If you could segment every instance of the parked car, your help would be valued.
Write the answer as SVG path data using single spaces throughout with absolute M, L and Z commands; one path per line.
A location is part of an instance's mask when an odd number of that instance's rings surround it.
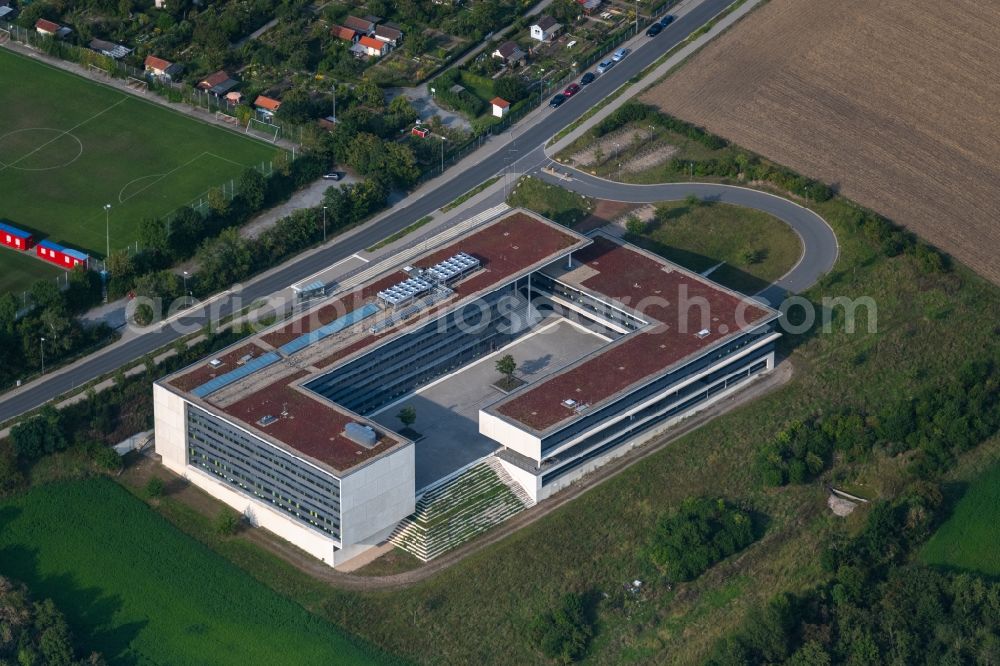
M 589 84 L 595 80 L 596 76 L 593 72 L 586 72 L 579 81 L 581 85 L 585 86 Z
M 653 37 L 657 35 L 662 31 L 663 27 L 658 23 L 654 23 L 647 29 L 646 34 L 647 37 Z
M 341 174 L 336 172 L 332 172 L 324 175 L 321 177 L 325 180 L 337 181 L 341 180 Z
M 612 60 L 616 62 L 623 60 L 626 56 L 630 54 L 631 50 L 623 47 L 615 51 L 612 56 Z
M 614 60 L 609 60 L 598 63 L 597 71 L 602 74 L 608 71 L 614 66 L 615 62 Z
M 552 108 L 558 108 L 567 98 L 562 94 L 557 94 L 550 100 L 549 105 Z
M 563 91 L 562 95 L 567 98 L 572 96 L 581 90 L 581 86 L 576 83 L 572 83 Z
M 676 18 L 672 15 L 667 14 L 657 23 L 663 28 L 669 26 Z

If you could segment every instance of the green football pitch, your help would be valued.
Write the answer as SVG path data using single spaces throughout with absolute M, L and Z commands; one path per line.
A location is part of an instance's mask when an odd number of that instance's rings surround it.
M 3 111 L 0 126 L 0 219 L 45 237 L 103 257 L 106 246 L 105 204 L 110 204 L 109 232 L 111 249 L 124 247 L 136 240 L 139 221 L 145 217 L 160 217 L 239 176 L 246 168 L 272 160 L 280 149 L 273 145 L 199 121 L 138 97 L 88 80 L 0 48 L 0 107 Z M 18 270 L 0 248 L 0 272 Z

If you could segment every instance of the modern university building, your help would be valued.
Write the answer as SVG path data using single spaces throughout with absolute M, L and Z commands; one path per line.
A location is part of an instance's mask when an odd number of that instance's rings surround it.
M 773 367 L 776 311 L 622 241 L 605 235 L 583 236 L 523 209 L 507 210 L 411 260 L 407 266 L 382 271 L 363 284 L 319 301 L 310 309 L 154 384 L 156 450 L 167 467 L 246 515 L 251 523 L 266 528 L 328 564 L 337 566 L 389 538 L 417 506 L 417 499 L 486 459 L 526 502 L 538 502 L 691 413 L 712 404 Z M 505 353 L 516 357 L 516 385 L 501 383 L 494 362 Z M 418 418 L 412 429 L 401 428 L 396 416 L 401 406 L 413 406 Z

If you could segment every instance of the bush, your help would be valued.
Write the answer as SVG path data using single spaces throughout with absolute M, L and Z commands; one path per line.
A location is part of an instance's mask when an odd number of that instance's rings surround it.
M 691 581 L 719 561 L 745 548 L 755 540 L 751 517 L 748 513 L 719 498 L 690 498 L 684 501 L 677 512 L 661 517 L 656 527 L 648 549 L 649 556 L 671 581 Z
M 632 214 L 627 217 L 625 226 L 628 233 L 635 236 L 639 236 L 645 233 L 647 225 L 637 216 Z
M 529 628 L 528 635 L 531 644 L 549 659 L 554 659 L 564 664 L 578 661 L 584 656 L 593 633 L 593 625 L 587 616 L 584 596 L 576 593 L 570 593 L 563 596 L 555 608 L 543 612 L 534 619 Z
M 220 511 L 215 520 L 215 532 L 221 536 L 232 536 L 238 532 L 242 519 L 242 516 L 229 507 L 225 507 Z
M 833 429 L 823 427 L 823 423 L 815 419 L 807 422 L 795 421 L 781 431 L 758 451 L 754 467 L 758 481 L 765 486 L 781 486 L 789 483 L 798 484 L 808 482 L 820 474 L 830 462 L 835 442 L 832 435 Z
M 149 479 L 145 487 L 145 493 L 148 498 L 158 498 L 163 495 L 165 487 L 163 480 L 154 476 Z

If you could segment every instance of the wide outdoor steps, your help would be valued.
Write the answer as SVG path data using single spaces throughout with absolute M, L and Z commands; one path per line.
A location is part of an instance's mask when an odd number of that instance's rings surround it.
M 426 562 L 468 541 L 531 506 L 533 502 L 520 486 L 508 475 L 496 458 L 492 456 L 471 467 L 460 475 L 425 493 L 417 503 L 415 512 L 401 522 L 390 538 L 390 542 Z

